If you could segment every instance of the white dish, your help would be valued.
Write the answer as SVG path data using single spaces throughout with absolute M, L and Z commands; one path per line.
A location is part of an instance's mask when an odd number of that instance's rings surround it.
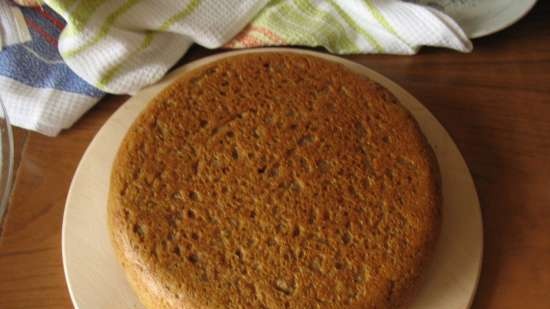
M 453 18 L 463 29 L 469 38 L 477 38 L 494 33 L 510 26 L 516 22 L 528 13 L 537 1 L 535 0 L 439 0 L 414 0 L 413 2 L 431 6 L 443 11 Z
M 249 50 L 224 53 L 199 60 L 184 66 L 171 74 L 160 83 L 143 90 L 126 102 L 105 124 L 88 147 L 75 173 L 67 199 L 62 230 L 62 245 L 63 261 L 66 279 L 74 306 L 78 309 L 139 309 L 143 307 L 128 284 L 123 271 L 115 257 L 108 234 L 106 205 L 111 166 L 121 141 L 134 120 L 151 99 L 180 75 L 194 68 L 222 58 L 242 53 L 280 51 L 313 55 L 339 63 L 378 82 L 390 90 L 414 116 L 434 149 L 440 165 L 442 176 L 442 188 L 444 197 L 442 231 L 436 249 L 434 258 L 428 269 L 420 290 L 410 309 L 465 309 L 469 307 L 476 289 L 482 258 L 482 224 L 478 199 L 470 173 L 458 149 L 446 131 L 427 109 L 406 91 L 385 77 L 359 64 L 337 57 L 314 52 L 292 49 L 271 49 Z

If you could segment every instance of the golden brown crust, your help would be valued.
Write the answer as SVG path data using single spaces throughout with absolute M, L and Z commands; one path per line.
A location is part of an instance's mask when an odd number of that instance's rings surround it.
M 186 74 L 155 99 L 133 124 L 122 144 L 113 167 L 109 200 L 109 226 L 117 255 L 142 302 L 149 308 L 187 308 L 191 309 L 238 308 L 395 308 L 403 303 L 414 288 L 430 254 L 439 230 L 441 197 L 436 159 L 414 120 L 389 92 L 377 84 L 338 65 L 315 57 L 284 53 L 261 53 L 237 56 L 216 62 Z

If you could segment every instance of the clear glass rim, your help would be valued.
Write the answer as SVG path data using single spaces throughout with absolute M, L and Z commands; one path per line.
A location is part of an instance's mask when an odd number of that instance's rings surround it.
M 0 234 L 3 230 L 2 226 L 4 223 L 3 217 L 4 217 L 6 211 L 7 205 L 11 195 L 11 187 L 13 175 L 14 155 L 14 146 L 13 133 L 11 123 L 6 109 L 1 99 L 0 100 L 0 110 L 4 117 L 5 130 L 6 134 L 5 135 L 6 141 L 2 140 L 2 149 L 0 150 L 2 153 L 2 158 L 5 154 L 7 158 L 4 163 L 8 166 L 2 166 L 0 176 L 4 179 L 0 179 L 0 187 L 2 194 L 0 198 Z M 4 149 L 4 146 L 7 146 L 7 149 Z

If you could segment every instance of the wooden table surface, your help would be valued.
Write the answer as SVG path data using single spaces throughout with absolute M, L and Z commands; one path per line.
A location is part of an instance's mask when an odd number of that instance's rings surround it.
M 429 108 L 449 132 L 462 152 L 474 178 L 483 213 L 485 240 L 483 269 L 473 308 L 515 309 L 519 308 L 550 309 L 550 17 L 550 1 L 540 1 L 533 11 L 516 25 L 500 33 L 474 41 L 475 50 L 468 55 L 440 49 L 426 49 L 416 56 L 355 55 L 348 58 L 366 65 L 389 77 L 407 89 Z M 53 139 L 18 129 L 15 133 L 17 157 L 15 186 L 0 235 L 0 309 L 32 308 L 51 309 L 72 308 L 64 278 L 61 256 L 61 225 L 65 199 L 73 173 L 85 149 L 103 123 L 128 97 L 111 95 L 102 100 L 71 129 Z M 196 46 L 183 58 L 184 63 L 214 52 Z

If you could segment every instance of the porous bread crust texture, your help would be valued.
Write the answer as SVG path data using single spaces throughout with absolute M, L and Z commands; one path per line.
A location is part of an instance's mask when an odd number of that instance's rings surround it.
M 406 303 L 418 286 L 418 280 L 430 257 L 439 231 L 441 198 L 437 160 L 414 119 L 384 87 L 340 65 L 316 57 L 285 53 L 253 53 L 220 60 L 185 74 L 155 98 L 133 124 L 122 143 L 113 166 L 108 203 L 109 228 L 116 254 L 140 300 L 150 309 L 314 308 L 396 308 Z

